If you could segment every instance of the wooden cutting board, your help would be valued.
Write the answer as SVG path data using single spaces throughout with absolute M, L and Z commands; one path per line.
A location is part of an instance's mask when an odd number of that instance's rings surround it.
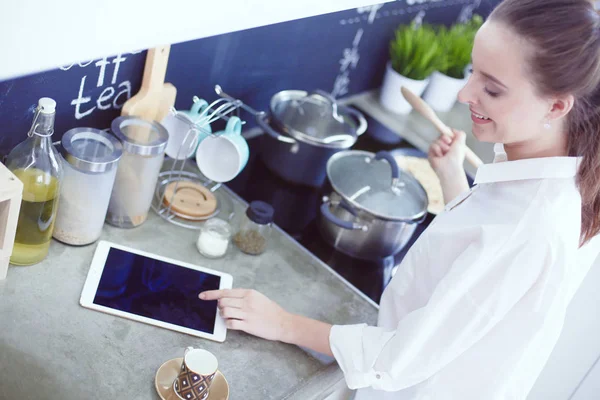
M 122 109 L 121 115 L 128 116 L 135 116 L 148 121 L 155 121 L 160 122 L 169 112 L 170 108 L 174 106 L 177 92 L 176 87 L 170 83 L 164 83 L 168 62 L 170 50 L 170 45 L 153 48 L 148 50 L 141 87 L 138 93 L 126 101 Z

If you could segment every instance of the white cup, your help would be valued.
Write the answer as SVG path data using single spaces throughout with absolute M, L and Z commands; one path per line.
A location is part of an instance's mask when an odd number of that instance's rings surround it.
M 235 116 L 231 116 L 224 131 L 221 131 L 201 139 L 196 152 L 196 162 L 202 174 L 214 182 L 228 182 L 235 178 L 243 169 L 247 164 L 249 156 L 249 148 L 247 143 L 241 134 L 241 120 Z
M 177 160 L 182 160 L 193 156 L 200 141 L 211 133 L 211 128 L 205 111 L 208 107 L 208 103 L 201 99 L 196 99 L 190 111 L 180 111 L 170 112 L 161 122 L 169 134 L 169 138 L 165 152 L 167 156 Z

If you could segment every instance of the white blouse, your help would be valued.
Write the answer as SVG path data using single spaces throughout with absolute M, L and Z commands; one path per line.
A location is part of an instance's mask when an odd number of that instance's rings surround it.
M 454 199 L 413 245 L 382 296 L 377 327 L 362 325 L 333 326 L 330 336 L 331 350 L 344 373 L 349 389 L 359 389 L 355 399 L 486 400 L 525 399 L 548 359 L 561 333 L 566 308 L 600 251 L 600 236 L 578 250 L 581 222 L 581 198 L 575 183 L 578 158 L 562 157 L 507 161 L 499 153 L 494 163 L 480 167 L 473 188 Z

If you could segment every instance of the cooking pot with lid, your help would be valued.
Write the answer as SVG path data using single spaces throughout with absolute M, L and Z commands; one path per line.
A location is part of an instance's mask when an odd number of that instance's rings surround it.
M 265 133 L 262 144 L 261 157 L 270 170 L 287 181 L 319 188 L 325 180 L 327 162 L 332 155 L 343 150 L 349 149 L 366 130 L 367 122 L 361 113 L 351 108 L 339 105 L 331 96 L 320 90 L 310 94 L 306 91 L 288 90 L 275 93 L 270 102 L 270 114 L 259 113 L 256 120 Z
M 371 260 L 383 258 L 397 253 L 408 243 L 418 224 L 422 222 L 427 215 L 428 198 L 424 189 L 416 179 L 399 169 L 392 155 L 387 152 L 371 153 L 363 151 L 348 150 L 337 153 L 330 158 L 327 164 L 327 175 L 333 189 L 331 195 L 325 198 L 321 207 L 320 230 L 324 239 L 338 250 L 352 257 Z

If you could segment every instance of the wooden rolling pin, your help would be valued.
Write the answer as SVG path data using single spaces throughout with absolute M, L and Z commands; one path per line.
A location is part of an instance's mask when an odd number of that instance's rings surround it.
M 401 91 L 404 97 L 412 107 L 433 124 L 436 129 L 443 135 L 454 138 L 454 134 L 451 128 L 444 124 L 434 111 L 424 100 L 405 87 L 401 87 Z M 473 150 L 468 147 L 466 149 L 466 159 L 473 167 L 477 168 L 483 164 L 483 161 L 475 154 Z

